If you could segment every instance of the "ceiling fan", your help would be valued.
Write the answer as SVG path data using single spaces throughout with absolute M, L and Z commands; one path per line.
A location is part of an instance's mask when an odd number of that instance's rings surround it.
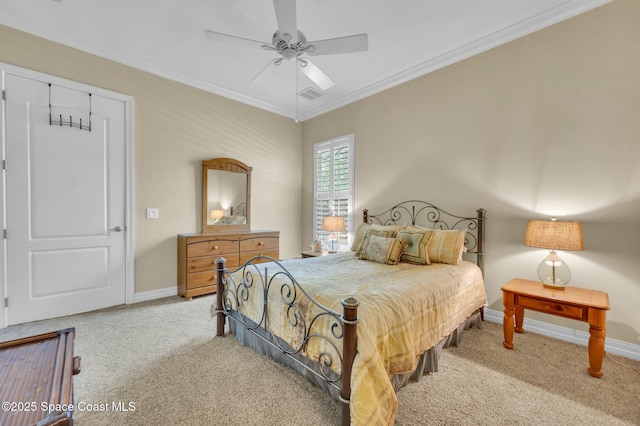
M 285 60 L 296 61 L 303 73 L 321 89 L 325 91 L 336 84 L 309 59 L 301 56 L 304 54 L 313 56 L 357 52 L 368 50 L 368 34 L 360 34 L 308 42 L 304 34 L 297 29 L 296 16 L 296 0 L 274 0 L 274 4 L 278 28 L 273 35 L 271 44 L 236 36 L 213 31 L 205 30 L 205 38 L 208 40 L 245 46 L 259 46 L 265 50 L 277 52 L 281 57 L 271 60 L 250 80 L 253 81 L 268 67 L 272 64 L 279 65 Z

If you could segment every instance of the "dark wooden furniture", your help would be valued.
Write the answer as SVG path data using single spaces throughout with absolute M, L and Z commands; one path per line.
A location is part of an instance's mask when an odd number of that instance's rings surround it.
M 279 361 L 288 365 L 299 365 L 315 375 L 317 379 L 326 383 L 328 387 L 339 386 L 342 405 L 342 424 L 347 426 L 351 422 L 349 405 L 351 396 L 351 374 L 357 349 L 358 307 L 360 303 L 356 297 L 348 297 L 341 301 L 343 312 L 339 313 L 323 306 L 309 296 L 292 275 L 277 261 L 271 276 L 257 277 L 250 263 L 243 265 L 237 269 L 228 269 L 224 259 L 217 259 L 217 291 L 218 295 L 216 303 L 217 325 L 216 336 L 224 336 L 227 318 L 250 333 L 254 334 L 263 344 L 262 348 L 272 347 L 279 357 Z M 371 215 L 364 209 L 363 221 L 370 224 L 397 225 L 408 224 L 425 226 L 440 229 L 466 229 L 465 245 L 468 254 L 476 255 L 477 266 L 484 271 L 484 251 L 486 211 L 478 208 L 476 217 L 465 217 L 453 215 L 429 203 L 412 200 L 397 205 L 377 215 Z M 289 277 L 290 284 L 279 288 L 283 298 L 288 306 L 286 316 L 291 323 L 302 328 L 301 332 L 304 338 L 299 348 L 286 348 L 278 338 L 264 329 L 266 322 L 264 314 L 261 322 L 257 324 L 238 313 L 235 306 L 240 299 L 247 300 L 246 292 L 261 286 L 252 284 L 259 279 L 269 282 L 275 273 Z M 311 338 L 318 338 L 337 342 L 333 347 L 339 352 L 335 358 L 331 354 L 323 353 L 320 360 L 300 360 L 299 353 Z M 313 332 L 313 325 L 320 316 L 327 316 L 332 322 L 332 336 L 326 336 Z M 298 315 L 303 304 L 307 306 L 314 305 L 321 311 L 308 321 L 302 321 Z M 238 270 L 242 270 L 243 282 L 234 287 L 231 275 Z M 328 371 L 328 366 L 337 361 L 341 366 L 340 372 L 337 376 Z M 264 308 L 267 312 L 267 295 L 264 294 Z M 259 261 L 270 261 L 274 259 L 260 258 Z
M 80 373 L 80 357 L 73 356 L 74 346 L 75 328 L 61 330 L 0 343 L 0 398 L 3 405 L 0 411 L 0 425 L 73 425 L 73 375 Z
M 502 289 L 503 293 L 504 315 L 503 325 L 504 331 L 504 340 L 503 345 L 508 349 L 513 349 L 514 317 L 515 313 L 515 332 L 523 333 L 524 310 L 529 309 L 562 317 L 588 322 L 590 326 L 589 332 L 590 336 L 588 345 L 589 363 L 588 374 L 599 379 L 604 374 L 601 370 L 604 353 L 604 345 L 606 330 L 606 312 L 609 308 L 609 302 L 607 293 L 600 291 L 568 286 L 563 289 L 555 289 L 544 287 L 541 282 L 515 278 L 508 282 Z
M 309 258 L 322 256 L 326 254 L 327 254 L 327 252 L 321 251 L 316 251 L 311 250 L 307 251 L 302 251 L 301 253 L 301 257 L 304 258 Z
M 216 292 L 216 269 L 215 260 L 219 257 L 225 257 L 228 268 L 234 268 L 245 263 L 250 259 L 256 256 L 263 255 L 275 259 L 279 259 L 279 231 L 255 230 L 251 231 L 221 231 L 213 233 L 178 234 L 178 294 L 188 300 L 195 296 Z
M 333 254 L 325 250 L 321 251 L 316 251 L 310 250 L 308 251 L 302 251 L 301 253 L 301 257 L 304 258 L 309 258 L 323 256 Z M 340 252 L 335 252 L 338 253 Z

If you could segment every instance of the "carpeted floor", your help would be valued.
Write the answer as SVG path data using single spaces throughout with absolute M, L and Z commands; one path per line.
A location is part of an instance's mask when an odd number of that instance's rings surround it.
M 214 322 L 208 311 L 216 296 L 205 296 L 187 302 L 175 297 L 55 319 L 13 326 L 0 330 L 0 341 L 68 327 L 76 327 L 76 354 L 82 357 L 82 371 L 75 379 L 75 402 L 84 404 L 85 409 L 75 413 L 76 424 L 89 426 L 112 424 L 135 425 L 337 425 L 340 421 L 339 404 L 289 369 L 261 356 L 242 346 L 232 337 L 214 338 Z M 530 425 L 551 424 L 574 425 L 640 425 L 640 362 L 607 354 L 603 366 L 604 376 L 600 379 L 591 378 L 586 371 L 588 360 L 585 347 L 530 333 L 514 336 L 515 349 L 511 351 L 502 348 L 502 325 L 485 322 L 483 330 L 472 329 L 464 332 L 461 347 L 443 350 L 438 371 L 398 391 L 399 407 L 396 425 Z M 126 406 L 127 411 L 114 409 L 113 402 Z M 110 410 L 100 411 L 106 405 Z

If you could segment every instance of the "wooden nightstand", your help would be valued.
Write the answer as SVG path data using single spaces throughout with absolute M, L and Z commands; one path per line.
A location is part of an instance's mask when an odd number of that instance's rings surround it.
M 328 252 L 324 251 L 319 252 L 317 251 L 313 251 L 309 250 L 311 251 L 302 251 L 301 254 L 302 258 L 318 257 L 321 256 L 328 254 Z
M 301 254 L 302 258 L 306 258 L 323 256 L 328 255 L 340 253 L 344 252 L 343 251 L 339 251 L 337 252 L 331 253 L 325 250 L 321 252 L 313 251 L 309 250 L 311 251 L 305 251 L 301 252 Z
M 604 353 L 604 343 L 606 331 L 606 312 L 609 308 L 609 302 L 607 293 L 600 291 L 568 286 L 563 289 L 557 289 L 545 288 L 541 282 L 519 279 L 512 279 L 502 289 L 503 293 L 504 315 L 503 323 L 504 335 L 503 345 L 508 349 L 513 349 L 514 317 L 515 312 L 515 332 L 523 333 L 524 308 L 589 323 L 590 327 L 589 331 L 590 335 L 588 346 L 589 362 L 588 372 L 591 376 L 599 378 L 603 375 L 601 370 Z

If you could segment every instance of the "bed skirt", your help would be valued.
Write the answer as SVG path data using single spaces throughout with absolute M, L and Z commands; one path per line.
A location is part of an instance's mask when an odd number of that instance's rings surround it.
M 240 315 L 236 310 L 230 313 L 229 329 L 239 342 L 249 347 L 259 354 L 270 358 L 293 369 L 300 374 L 322 389 L 338 402 L 340 399 L 339 380 L 333 385 L 321 379 L 322 375 L 318 371 L 317 364 L 298 353 L 294 354 L 284 354 L 281 350 L 264 341 L 272 341 L 273 335 L 261 328 L 256 329 L 256 324 L 245 316 L 240 320 Z M 419 382 L 423 375 L 438 371 L 438 362 L 442 349 L 451 346 L 458 347 L 463 331 L 472 327 L 482 329 L 480 310 L 476 310 L 461 324 L 437 344 L 422 354 L 418 361 L 416 369 L 412 372 L 404 374 L 397 374 L 392 377 L 391 382 L 396 392 L 410 382 Z M 282 347 L 289 348 L 288 344 L 277 337 L 278 342 Z M 253 331 L 247 331 L 243 323 L 247 324 Z M 263 338 L 257 337 L 254 333 L 260 334 Z

